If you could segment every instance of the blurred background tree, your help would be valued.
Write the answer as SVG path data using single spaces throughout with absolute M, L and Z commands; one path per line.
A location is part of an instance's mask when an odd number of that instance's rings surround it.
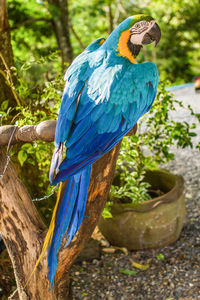
M 73 58 L 78 54 L 93 40 L 102 36 L 108 35 L 122 20 L 131 15 L 139 13 L 147 13 L 152 15 L 156 19 L 162 30 L 162 39 L 156 52 L 152 50 L 151 45 L 143 51 L 143 55 L 140 55 L 140 61 L 149 60 L 153 60 L 157 63 L 163 80 L 166 78 L 174 83 L 191 81 L 194 76 L 198 74 L 200 67 L 200 4 L 198 0 L 170 0 L 166 1 L 156 0 L 151 1 L 147 0 L 142 1 L 134 0 L 127 1 L 123 0 L 93 0 L 89 1 L 83 0 L 78 1 L 74 0 L 8 0 L 8 11 L 11 28 L 13 49 L 16 63 L 27 61 L 32 57 L 36 58 L 45 57 L 58 50 L 60 63 L 66 64 L 71 62 Z M 51 69 L 51 63 L 45 71 Z

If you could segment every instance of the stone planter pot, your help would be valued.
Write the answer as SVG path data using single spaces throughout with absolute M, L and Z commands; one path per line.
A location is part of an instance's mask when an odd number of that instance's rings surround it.
M 184 182 L 182 176 L 175 175 L 163 170 L 157 171 L 147 171 L 145 180 L 151 184 L 154 190 L 160 190 L 165 193 L 161 196 L 145 202 L 137 204 L 113 204 L 111 211 L 113 218 L 105 219 L 102 216 L 99 222 L 99 229 L 109 242 L 113 245 L 121 247 L 125 247 L 130 250 L 135 250 L 162 247 L 168 245 L 176 241 L 178 238 L 182 229 L 185 215 Z

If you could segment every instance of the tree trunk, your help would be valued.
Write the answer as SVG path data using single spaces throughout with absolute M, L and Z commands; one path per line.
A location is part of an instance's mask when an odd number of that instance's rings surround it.
M 108 6 L 108 14 L 109 28 L 109 33 L 111 33 L 113 31 L 114 27 L 113 20 L 112 5 L 112 1 L 109 1 Z
M 0 229 L 13 265 L 18 291 L 18 295 L 13 298 L 22 300 L 33 299 L 42 300 L 46 299 L 51 300 L 68 300 L 72 299 L 71 291 L 69 281 L 69 271 L 74 261 L 83 248 L 96 226 L 102 211 L 108 195 L 114 174 L 116 162 L 120 148 L 121 141 L 109 152 L 100 159 L 93 165 L 89 189 L 86 211 L 84 220 L 78 232 L 73 240 L 67 248 L 61 248 L 58 255 L 58 265 L 53 292 L 50 291 L 47 275 L 47 266 L 46 255 L 40 263 L 27 286 L 23 288 L 30 275 L 41 252 L 46 232 L 46 229 L 38 214 L 36 209 L 25 187 L 18 177 L 14 168 L 10 162 L 4 175 L 0 180 Z M 2 174 L 6 161 L 6 156 L 0 147 L 0 174 Z M 129 134 L 134 134 L 136 130 L 136 125 L 133 130 Z
M 40 255 L 44 239 L 46 229 L 40 218 L 38 213 L 25 187 L 19 179 L 13 166 L 9 164 L 8 168 L 3 178 L 0 182 L 0 231 L 2 235 L 10 257 L 13 265 L 18 291 L 18 295 L 20 300 L 31 299 L 46 299 L 50 300 L 57 299 L 67 299 L 69 298 L 58 297 L 55 293 L 51 294 L 47 277 L 46 256 L 38 267 L 32 277 L 29 283 L 25 289 L 23 288 L 34 267 L 36 260 Z M 6 162 L 6 158 L 1 148 L 0 153 L 0 173 Z M 59 287 L 63 285 L 63 282 L 59 281 Z M 65 286 L 67 286 L 66 277 L 65 280 Z
M 10 27 L 9 27 L 7 11 L 6 4 L 6 0 L 0 0 L 0 105 L 4 100 L 9 100 L 10 107 L 11 106 L 15 106 L 16 102 L 14 96 L 10 87 L 8 84 L 8 82 L 7 78 L 13 80 L 9 77 L 13 75 L 9 74 L 10 67 L 14 66 L 13 54 L 10 39 Z
M 53 5 L 56 9 L 57 11 L 56 16 L 52 14 L 52 26 L 55 33 L 58 45 L 61 50 L 62 60 L 63 66 L 65 62 L 70 63 L 71 63 L 73 59 L 73 51 L 70 39 L 70 28 L 69 19 L 68 4 L 68 0 L 48 0 L 49 5 Z
M 70 268 L 92 233 L 98 221 L 105 203 L 110 187 L 114 173 L 116 161 L 120 147 L 120 142 L 116 147 L 94 164 L 92 172 L 92 177 L 89 189 L 89 193 L 86 211 L 87 218 L 85 218 L 79 232 L 69 246 L 59 252 L 58 269 L 54 286 L 53 293 L 50 292 L 47 276 L 47 267 L 46 256 L 39 265 L 25 289 L 23 288 L 33 269 L 36 261 L 41 252 L 46 230 L 46 229 L 39 216 L 23 184 L 19 179 L 13 166 L 10 164 L 3 178 L 0 182 L 0 211 L 1 215 L 0 222 L 0 230 L 12 261 L 20 300 L 30 299 L 45 300 L 43 299 L 54 300 L 52 299 L 66 300 L 71 299 L 71 295 L 68 278 Z M 1 172 L 6 162 L 5 154 L 0 150 L 0 170 Z

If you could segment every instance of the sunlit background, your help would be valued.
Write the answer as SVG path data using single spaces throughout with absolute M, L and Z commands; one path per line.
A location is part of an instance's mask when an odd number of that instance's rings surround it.
M 61 63 L 62 54 L 62 48 L 66 46 L 65 41 L 61 46 L 59 41 L 58 26 L 60 26 L 60 30 L 65 30 L 67 25 L 67 34 L 69 34 L 69 40 L 67 46 L 69 49 L 69 55 L 62 58 L 65 63 L 70 62 L 72 58 L 78 54 L 93 40 L 100 37 L 107 37 L 110 32 L 124 19 L 131 15 L 142 13 L 146 13 L 151 15 L 155 18 L 162 30 L 162 39 L 156 51 L 152 51 L 152 44 L 145 48 L 139 57 L 139 61 L 146 61 L 150 60 L 155 62 L 159 68 L 161 79 L 168 79 L 174 84 L 182 83 L 192 81 L 193 78 L 200 73 L 200 5 L 198 0 L 146 0 L 142 1 L 112 0 L 74 0 L 64 1 L 69 14 L 67 17 L 65 11 L 59 10 L 56 6 L 56 0 L 8 0 L 8 10 L 12 33 L 12 43 L 16 62 L 20 68 L 22 63 L 26 61 L 37 60 L 42 57 L 52 61 L 53 58 L 54 64 L 50 62 L 45 65 L 35 68 L 36 78 L 39 67 L 42 72 L 51 72 L 53 67 Z M 55 51 L 58 55 L 55 60 Z M 32 68 L 32 77 L 34 73 Z

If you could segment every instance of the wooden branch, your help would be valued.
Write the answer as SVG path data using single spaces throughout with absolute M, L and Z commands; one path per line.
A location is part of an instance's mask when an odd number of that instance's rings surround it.
M 84 50 L 85 48 L 85 46 L 83 44 L 81 39 L 77 33 L 74 29 L 73 25 L 72 25 L 70 21 L 69 25 L 70 29 L 72 32 L 74 36 L 78 42 L 81 49 Z
M 8 167 L 0 183 L 0 230 L 12 261 L 18 289 L 18 295 L 20 300 L 34 299 L 41 300 L 45 299 L 52 300 L 71 300 L 69 281 L 69 271 L 75 259 L 82 249 L 91 235 L 97 223 L 102 211 L 108 195 L 114 174 L 116 162 L 120 148 L 121 141 L 114 148 L 95 163 L 93 164 L 85 217 L 80 229 L 74 239 L 67 248 L 62 248 L 58 256 L 58 266 L 53 293 L 50 292 L 47 276 L 47 264 L 45 255 L 24 291 L 23 287 L 25 283 L 34 267 L 35 263 L 41 252 L 44 239 L 46 233 L 46 229 L 37 212 L 25 187 L 18 177 L 14 167 L 9 163 Z M 36 134 L 38 127 L 34 130 L 32 125 L 30 131 L 26 130 L 19 137 L 23 136 L 19 141 L 34 141 L 35 137 L 44 138 L 43 131 Z M 49 141 L 53 139 L 54 135 L 52 123 L 55 129 L 55 120 L 49 122 L 51 128 L 48 132 L 48 126 L 37 125 L 47 129 Z M 0 175 L 6 163 L 6 156 L 0 147 Z M 134 134 L 136 130 L 136 125 L 131 133 Z M 17 134 L 16 142 L 20 139 Z
M 5 80 L 5 82 L 9 87 L 10 88 L 14 98 L 15 99 L 18 106 L 21 107 L 21 101 L 24 105 L 24 101 L 21 99 L 20 98 L 14 87 L 14 82 L 12 77 L 12 73 L 6 62 L 5 57 L 4 59 L 3 52 L 2 54 L 0 50 L 0 58 L 2 62 L 4 67 L 5 67 L 5 72 L 2 70 L 0 70 L 0 71 L 3 76 Z
M 16 128 L 16 126 L 8 125 L 0 127 L 0 146 L 7 145 L 9 145 L 8 144 L 10 140 L 10 144 L 15 144 L 19 142 L 32 142 L 36 140 L 42 140 L 47 142 L 51 142 L 54 141 L 56 122 L 55 120 L 46 120 L 48 121 L 44 121 L 37 125 L 26 125 L 20 128 Z

